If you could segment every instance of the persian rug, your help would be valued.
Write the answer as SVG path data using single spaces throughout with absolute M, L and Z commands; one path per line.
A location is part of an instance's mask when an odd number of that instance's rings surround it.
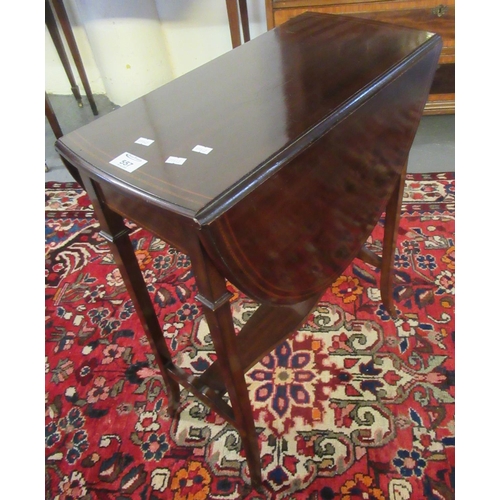
M 166 393 L 145 336 L 105 240 L 99 236 L 99 227 L 86 194 L 76 183 L 46 183 L 46 335 L 45 486 L 47 499 L 262 499 L 415 500 L 454 499 L 454 174 L 408 175 L 398 241 L 394 293 L 399 316 L 393 321 L 380 303 L 379 270 L 355 260 L 325 294 L 303 326 L 246 374 L 260 442 L 265 493 L 244 488 L 249 479 L 239 435 L 231 426 L 186 391 L 182 392 L 179 419 L 168 418 Z M 188 257 L 129 222 L 133 244 L 168 345 L 177 363 L 195 374 L 204 370 L 215 356 L 200 304 L 194 298 L 195 285 Z M 240 329 L 258 305 L 230 285 L 236 330 Z M 383 215 L 368 241 L 370 249 L 380 253 L 384 220 Z

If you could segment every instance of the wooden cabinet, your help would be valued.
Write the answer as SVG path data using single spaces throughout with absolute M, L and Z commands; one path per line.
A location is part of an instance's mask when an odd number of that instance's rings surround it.
M 443 47 L 439 61 L 439 65 L 431 89 L 430 96 L 425 108 L 425 114 L 454 114 L 455 107 L 455 0 L 415 0 L 411 1 L 379 0 L 266 0 L 266 12 L 268 29 L 274 28 L 287 20 L 307 11 L 311 11 L 353 16 L 381 21 L 440 34 L 443 40 Z

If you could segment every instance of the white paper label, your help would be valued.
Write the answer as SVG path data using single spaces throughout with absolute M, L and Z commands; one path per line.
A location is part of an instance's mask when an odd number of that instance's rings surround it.
M 143 137 L 139 137 L 135 142 L 135 143 L 146 146 L 150 146 L 154 141 L 155 140 L 148 139 Z
M 167 163 L 171 164 L 182 165 L 186 160 L 186 158 L 177 157 L 173 156 L 171 156 L 164 162 Z
M 126 171 L 130 173 L 147 163 L 148 161 L 126 152 L 123 153 L 109 162 L 109 163 Z
M 213 148 L 208 147 L 200 145 L 196 145 L 192 150 L 192 151 L 204 154 L 206 155 L 210 153 L 213 149 Z

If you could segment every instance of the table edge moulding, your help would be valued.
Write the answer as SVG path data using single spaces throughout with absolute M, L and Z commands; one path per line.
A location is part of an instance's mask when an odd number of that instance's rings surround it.
M 166 384 L 169 414 L 176 417 L 181 384 L 238 429 L 252 486 L 262 487 L 259 443 L 244 373 L 302 325 L 325 291 L 355 257 L 379 268 L 382 302 L 389 313 L 396 318 L 392 286 L 394 256 L 408 155 L 425 106 L 442 47 L 442 37 L 432 33 L 354 17 L 305 12 L 191 72 L 57 140 L 56 148 L 68 169 L 89 195 L 101 228 L 123 278 Z M 217 358 L 199 377 L 174 365 L 128 234 L 127 219 L 189 255 L 196 284 L 197 299 L 202 305 Z M 235 333 L 227 281 L 260 305 L 239 333 Z M 381 255 L 364 244 L 384 212 L 384 234 Z

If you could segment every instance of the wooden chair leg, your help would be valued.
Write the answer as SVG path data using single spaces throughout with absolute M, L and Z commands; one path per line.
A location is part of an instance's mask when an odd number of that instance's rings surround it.
M 129 231 L 120 215 L 108 209 L 105 205 L 101 204 L 97 185 L 89 178 L 82 178 L 85 189 L 92 203 L 101 227 L 101 234 L 108 242 L 116 262 L 146 334 L 157 363 L 167 387 L 168 403 L 168 412 L 172 417 L 176 414 L 179 404 L 180 393 L 179 385 L 170 375 L 167 370 L 172 364 L 171 356 L 164 339 L 162 331 L 134 251 L 132 244 L 128 235 Z
M 239 9 L 242 28 L 244 42 L 248 42 L 250 39 L 249 22 L 247 2 L 246 0 L 239 0 Z
M 205 317 L 209 327 L 216 352 L 219 366 L 222 373 L 235 417 L 236 425 L 240 435 L 245 452 L 253 488 L 260 489 L 262 485 L 260 452 L 253 414 L 241 360 L 238 354 L 237 342 L 229 300 L 232 296 L 227 290 L 224 278 L 216 269 L 205 251 L 199 246 L 194 252 L 190 254 L 192 267 L 196 280 L 199 293 L 197 298 L 203 303 Z
M 381 294 L 383 303 L 388 312 L 394 319 L 397 315 L 393 297 L 394 263 L 394 257 L 396 248 L 399 225 L 401 213 L 401 208 L 404 191 L 405 182 L 407 167 L 406 163 L 397 182 L 389 201 L 386 210 L 382 257 L 381 280 Z
M 240 23 L 239 19 L 238 6 L 235 0 L 226 0 L 226 7 L 228 16 L 230 31 L 231 40 L 233 49 L 241 45 Z
M 246 0 L 226 0 L 226 7 L 228 16 L 231 38 L 233 49 L 241 45 L 240 20 L 241 22 L 241 29 L 243 33 L 243 41 L 247 43 L 250 39 L 248 9 Z

